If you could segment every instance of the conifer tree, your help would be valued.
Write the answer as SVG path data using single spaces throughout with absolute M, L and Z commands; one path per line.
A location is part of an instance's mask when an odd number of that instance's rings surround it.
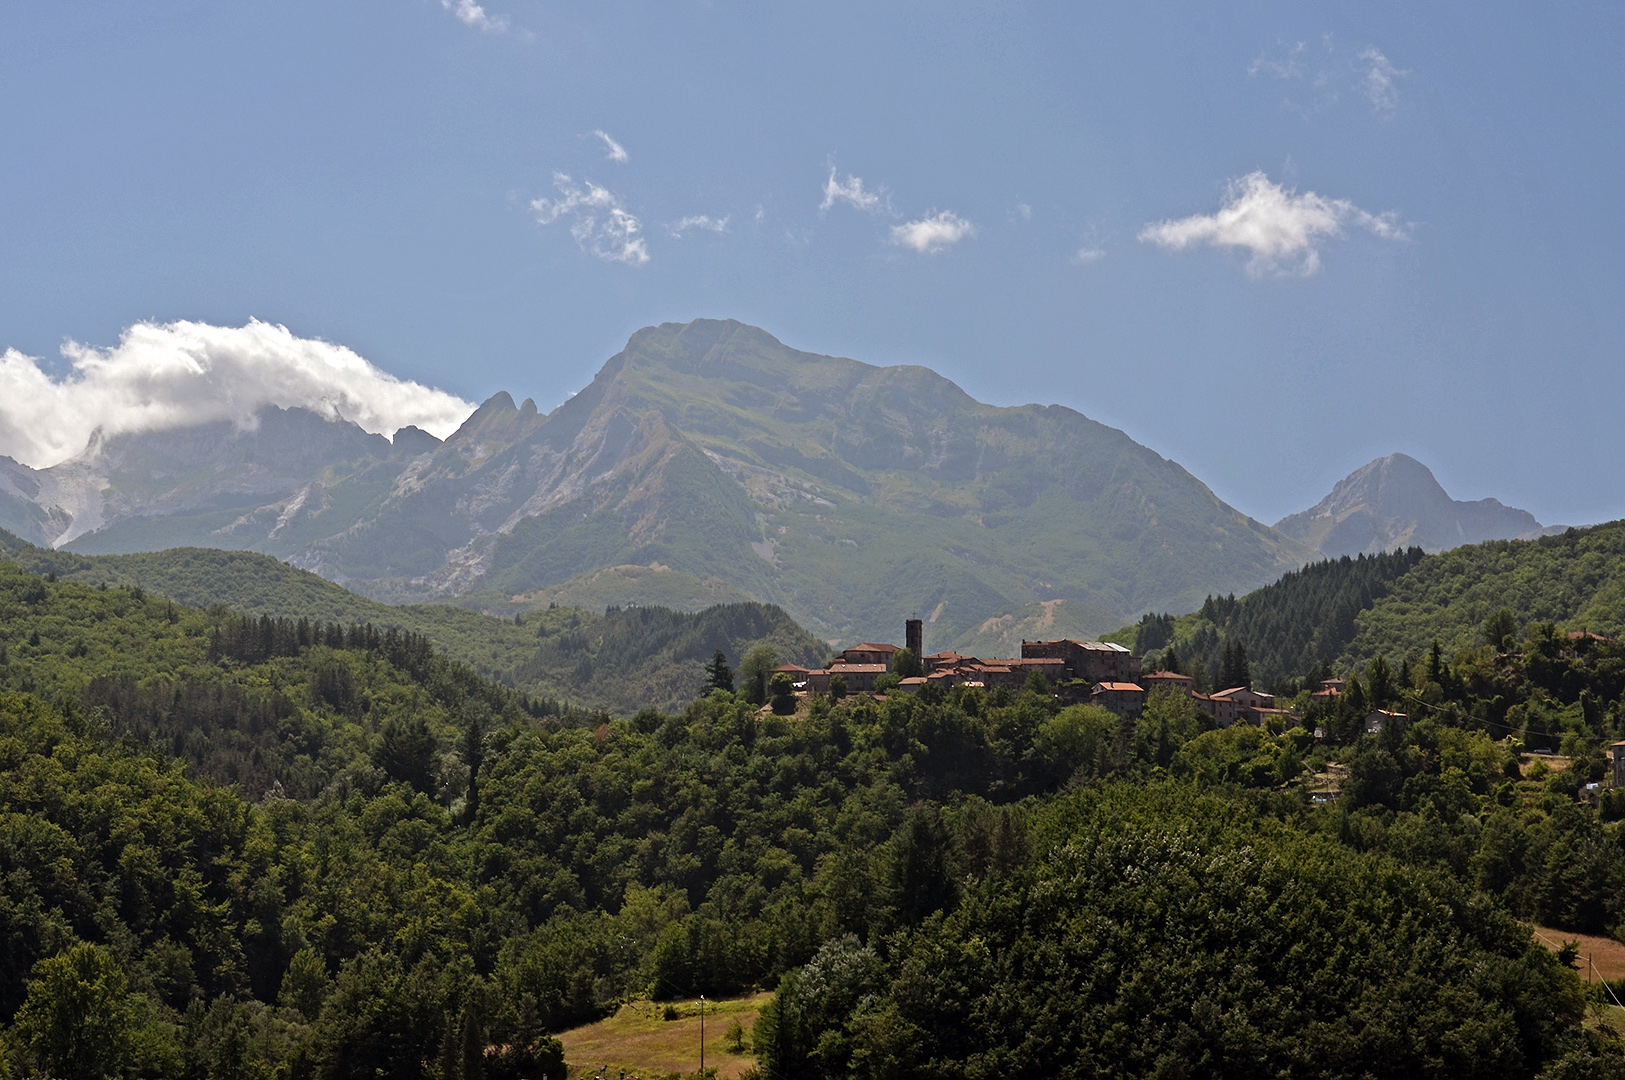
M 405 781 L 418 791 L 431 795 L 434 790 L 433 773 L 435 741 L 424 717 L 419 713 L 405 719 L 391 718 L 384 726 L 376 763 L 392 781 Z
M 463 758 L 469 770 L 468 785 L 464 813 L 467 822 L 472 823 L 476 820 L 479 807 L 479 773 L 484 760 L 484 725 L 478 712 L 472 710 L 465 729 L 462 750 Z
M 1218 681 L 1222 689 L 1250 686 L 1251 680 L 1249 666 L 1245 649 L 1240 641 L 1227 640 L 1222 651 Z
M 731 693 L 734 689 L 733 670 L 727 665 L 725 653 L 720 649 L 715 652 L 712 661 L 706 666 L 707 680 L 706 691 L 723 690 Z

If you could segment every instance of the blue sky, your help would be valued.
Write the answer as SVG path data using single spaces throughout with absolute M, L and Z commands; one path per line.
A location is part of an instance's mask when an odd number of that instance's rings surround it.
M 1312 504 L 1353 467 L 1398 449 L 1427 462 L 1456 498 L 1500 497 L 1551 524 L 1625 517 L 1621 166 L 1625 17 L 1617 5 L 1240 4 L 1220 15 L 1203 4 L 813 5 L 425 0 L 283 3 L 9 3 L 0 17 L 0 342 L 65 377 L 64 341 L 106 348 L 137 321 L 268 322 L 350 348 L 386 371 L 478 401 L 503 388 L 549 409 L 580 388 L 638 326 L 703 316 L 743 318 L 797 347 L 881 363 L 924 362 L 991 403 L 1060 402 L 1116 427 L 1189 468 L 1235 506 L 1268 522 Z

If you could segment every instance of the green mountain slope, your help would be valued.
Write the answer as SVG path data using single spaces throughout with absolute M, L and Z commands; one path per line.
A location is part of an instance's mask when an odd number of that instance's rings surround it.
M 1510 610 L 1519 624 L 1554 621 L 1562 631 L 1584 630 L 1610 637 L 1625 637 L 1625 522 L 1614 522 L 1528 541 L 1493 541 L 1426 557 L 1356 620 L 1357 631 L 1343 656 L 1350 662 L 1385 654 L 1391 658 L 1421 656 L 1437 638 L 1448 655 L 1480 644 L 1480 627 L 1491 614 L 1504 607 Z
M 18 467 L 2 486 L 72 520 L 53 540 L 81 553 L 113 554 L 184 545 L 247 549 L 273 555 L 388 603 L 462 602 L 509 614 L 540 598 L 585 596 L 596 606 L 749 598 L 778 605 L 827 642 L 892 636 L 910 612 L 925 617 L 930 647 L 1014 652 L 1023 633 L 1099 634 L 1145 611 L 1192 608 L 1211 592 L 1252 589 L 1313 558 L 1312 549 L 1238 513 L 1177 464 L 1067 407 L 985 405 L 924 366 L 884 367 L 793 350 L 761 330 L 732 321 L 698 320 L 641 329 L 583 391 L 546 416 L 502 392 L 485 403 L 445 442 L 403 431 L 392 442 L 299 410 L 268 410 L 252 432 L 223 425 L 115 439 L 78 461 L 38 473 Z M 616 568 L 641 568 L 680 576 L 659 580 Z M 29 521 L 30 537 L 58 527 Z
M 52 573 L 65 581 L 136 587 L 198 609 L 218 605 L 254 616 L 369 624 L 417 633 L 480 674 L 533 695 L 626 715 L 646 707 L 672 707 L 691 698 L 700 688 L 703 667 L 720 648 L 735 665 L 754 643 L 770 643 L 785 661 L 814 666 L 827 658 L 827 649 L 776 607 L 748 602 L 709 606 L 693 613 L 641 608 L 603 613 L 534 603 L 519 606 L 521 619 L 495 617 L 463 606 L 436 604 L 394 606 L 355 594 L 319 576 L 258 553 L 189 548 L 135 554 L 89 556 L 37 547 L 0 532 L 0 557 L 36 574 Z
M 1419 548 L 1322 562 L 1282 576 L 1278 581 L 1241 597 L 1209 597 L 1200 610 L 1182 616 L 1152 615 L 1108 637 L 1157 658 L 1170 646 L 1187 670 L 1200 667 L 1210 678 L 1217 671 L 1226 642 L 1238 643 L 1245 648 L 1255 683 L 1262 686 L 1308 675 L 1320 666 L 1344 672 L 1380 656 L 1419 663 L 1437 639 L 1446 658 L 1481 645 L 1483 622 L 1502 608 L 1509 610 L 1518 628 L 1550 621 L 1561 631 L 1586 631 L 1612 638 L 1625 638 L 1625 524 L 1625 520 L 1529 540 L 1491 541 L 1426 555 Z
M 1216 581 L 1255 586 L 1302 562 L 1309 552 L 1226 506 L 1184 470 L 1114 431 L 1062 406 L 1002 408 L 977 403 L 947 380 L 922 367 L 882 367 L 794 351 L 758 329 L 731 322 L 700 321 L 641 330 L 584 391 L 544 418 L 494 398 L 438 454 L 422 480 L 426 506 L 439 474 L 495 499 L 473 476 L 528 474 L 515 492 L 538 492 L 508 530 L 472 545 L 468 560 L 437 577 L 356 584 L 363 590 L 399 599 L 418 589 L 477 587 L 524 595 L 613 563 L 650 564 L 721 580 L 759 599 L 772 600 L 830 641 L 893 635 L 900 617 L 918 611 L 934 648 L 989 639 L 988 619 L 1020 619 L 1031 605 L 1063 600 L 1073 633 L 1098 632 L 1151 605 L 1196 602 Z
M 1427 558 L 1419 547 L 1400 551 L 1327 560 L 1304 567 L 1242 597 L 1208 597 L 1198 611 L 1177 618 L 1169 614 L 1144 616 L 1139 624 L 1109 637 L 1149 657 L 1154 665 L 1173 659 L 1185 672 L 1202 675 L 1209 682 L 1218 680 L 1226 646 L 1239 643 L 1245 651 L 1254 685 L 1264 687 L 1305 675 L 1338 659 L 1355 637 L 1358 617 L 1392 589 L 1396 581 Z

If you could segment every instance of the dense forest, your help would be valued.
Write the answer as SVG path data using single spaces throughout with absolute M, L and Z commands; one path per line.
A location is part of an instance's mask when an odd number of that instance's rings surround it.
M 1200 678 L 1202 686 L 1220 689 L 1237 684 L 1225 678 L 1225 653 L 1240 644 L 1249 662 L 1249 679 L 1260 687 L 1286 686 L 1287 681 L 1327 667 L 1344 653 L 1356 635 L 1356 618 L 1387 592 L 1391 584 L 1426 558 L 1420 547 L 1372 556 L 1344 557 L 1306 566 L 1240 598 L 1209 596 L 1200 610 L 1182 617 L 1147 613 L 1135 627 L 1109 637 L 1144 655 L 1153 666 L 1172 666 Z
M 1347 661 L 1362 661 L 1384 654 L 1391 658 L 1423 654 L 1437 638 L 1449 653 L 1480 644 L 1479 628 L 1492 613 L 1506 607 L 1520 624 L 1554 622 L 1567 631 L 1587 631 L 1611 637 L 1625 637 L 1625 522 L 1615 522 L 1527 541 L 1493 541 L 1427 556 L 1357 619 L 1357 632 L 1344 655 Z
M 1136 721 L 1087 705 L 1062 707 L 1045 687 L 810 699 L 779 712 L 718 688 L 676 710 L 592 715 L 488 681 L 415 634 L 361 624 L 200 611 L 133 588 L 47 580 L 0 562 L 0 1075 L 75 1077 L 560 1077 L 558 1033 L 631 999 L 776 989 L 752 1038 L 762 1076 L 1216 1075 L 1625 1077 L 1619 1037 L 1590 1019 L 1603 995 L 1535 942 L 1520 918 L 1573 932 L 1611 932 L 1625 917 L 1624 803 L 1585 788 L 1604 774 L 1603 747 L 1624 733 L 1625 648 L 1492 612 L 1475 644 L 1395 670 L 1383 659 L 1362 667 L 1336 702 L 1309 706 L 1303 726 L 1215 729 L 1187 698 L 1158 695 Z M 1561 771 L 1521 765 L 1520 749 L 1553 737 L 1573 763 Z M 1365 713 L 1383 705 L 1397 715 L 1379 734 L 1364 734 Z M 647 641 L 665 640 L 664 615 L 649 614 Z M 1342 776 L 1341 798 L 1318 799 L 1329 776 Z
M 548 605 L 521 607 L 502 618 L 452 604 L 387 605 L 351 592 L 319 576 L 258 553 L 185 547 L 138 554 L 88 556 L 37 547 L 0 530 L 0 555 L 32 574 L 94 585 L 120 585 L 165 596 L 180 605 L 206 609 L 222 605 L 238 613 L 345 625 L 368 624 L 419 635 L 479 674 L 533 696 L 560 700 L 580 709 L 602 709 L 629 714 L 644 706 L 681 707 L 703 683 L 701 667 L 719 650 L 736 657 L 752 643 L 768 643 L 783 660 L 815 667 L 828 658 L 828 646 L 811 637 L 777 606 L 747 602 L 723 604 L 692 612 L 645 606 L 592 611 Z
M 1614 522 L 1533 540 L 1493 541 L 1426 555 L 1419 548 L 1313 563 L 1243 597 L 1209 596 L 1200 610 L 1184 615 L 1146 613 L 1137 624 L 1107 637 L 1137 650 L 1156 666 L 1171 662 L 1209 689 L 1219 689 L 1222 674 L 1234 674 L 1237 649 L 1246 657 L 1246 671 L 1254 686 L 1290 693 L 1383 655 L 1392 663 L 1419 663 L 1436 639 L 1448 655 L 1483 644 L 1479 629 L 1494 612 L 1505 608 L 1520 627 L 1549 621 L 1565 631 L 1625 637 L 1625 522 Z
M 1315 722 L 1343 739 L 1318 743 L 1304 728 L 1212 730 L 1184 698 L 1158 697 L 1135 724 L 1088 705 L 1062 708 L 1041 688 L 815 700 L 784 716 L 718 689 L 678 712 L 589 717 L 490 683 L 407 632 L 196 611 L 132 590 L 52 582 L 0 566 L 0 621 L 6 689 L 0 703 L 0 1001 L 6 1071 L 63 1077 L 514 1077 L 562 1074 L 557 1030 L 603 1015 L 624 999 L 779 988 L 754 1037 L 763 1075 L 986 1075 L 1027 1067 L 1074 1075 L 1611 1075 L 1619 1044 L 1583 1025 L 1589 992 L 1513 919 L 1591 932 L 1618 925 L 1625 873 L 1611 801 L 1598 812 L 1575 799 L 1620 724 L 1613 646 L 1536 632 L 1399 676 L 1376 665 Z M 1571 712 L 1571 770 L 1526 778 L 1474 711 L 1511 691 Z M 1352 703 L 1401 703 L 1410 696 L 1433 710 L 1376 737 L 1359 736 Z M 1341 756 L 1350 768 L 1344 800 L 1316 805 L 1309 781 Z

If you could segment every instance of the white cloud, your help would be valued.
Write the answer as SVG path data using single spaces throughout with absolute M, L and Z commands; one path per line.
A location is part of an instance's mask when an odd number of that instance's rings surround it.
M 726 233 L 728 229 L 730 216 L 725 216 L 719 219 L 703 215 L 690 215 L 683 218 L 678 221 L 667 226 L 668 231 L 675 238 L 681 238 L 683 233 L 692 229 L 696 229 L 718 233 Z
M 1357 73 L 1355 83 L 1370 103 L 1376 115 L 1383 119 L 1391 118 L 1399 104 L 1399 81 L 1411 73 L 1399 69 L 1379 50 L 1371 45 L 1353 55 L 1338 47 L 1330 33 L 1321 36 L 1323 48 L 1311 51 L 1304 42 L 1278 43 L 1274 49 L 1261 53 L 1247 69 L 1250 79 L 1261 75 L 1280 80 L 1299 80 L 1309 95 L 1308 102 L 1290 97 L 1283 99 L 1282 105 L 1308 119 L 1337 105 L 1352 70 Z
M 838 183 L 836 169 L 832 166 L 823 189 L 823 199 L 819 207 L 820 212 L 827 211 L 838 201 L 845 202 L 860 210 L 868 212 L 879 212 L 885 205 L 884 188 L 874 191 L 866 191 L 862 179 L 848 173 L 846 183 Z
M 645 265 L 650 259 L 639 219 L 625 210 L 615 196 L 605 188 L 588 181 L 580 188 L 565 173 L 554 173 L 554 183 L 561 195 L 558 199 L 536 198 L 529 205 L 540 225 L 550 225 L 566 217 L 574 219 L 569 231 L 583 250 L 603 260 L 634 265 Z
M 1318 246 L 1324 239 L 1341 237 L 1344 225 L 1355 225 L 1385 239 L 1406 239 L 1395 211 L 1376 216 L 1360 209 L 1347 200 L 1329 199 L 1311 192 L 1300 195 L 1273 182 L 1260 170 L 1229 183 L 1225 202 L 1217 213 L 1148 224 L 1138 238 L 1175 251 L 1202 245 L 1245 248 L 1252 254 L 1247 271 L 1255 276 L 1272 269 L 1295 270 L 1305 276 L 1313 275 L 1320 267 Z
M 1358 59 L 1366 68 L 1360 84 L 1377 115 L 1385 118 L 1391 117 L 1397 108 L 1399 99 L 1397 81 L 1410 73 L 1399 69 L 1382 53 L 1374 47 L 1368 47 L 1358 54 Z
M 1279 79 L 1290 79 L 1302 77 L 1306 72 L 1305 59 L 1306 44 L 1301 41 L 1288 45 L 1282 43 L 1278 44 L 1277 52 L 1273 55 L 1261 53 L 1248 68 L 1248 77 L 1255 77 L 1260 74 Z
M 500 33 L 508 31 L 509 21 L 506 16 L 489 16 L 482 6 L 474 0 L 441 0 L 443 9 L 452 13 L 467 26 L 486 32 Z
M 10 348 L 0 355 L 0 452 L 35 468 L 45 468 L 82 454 L 98 434 L 103 438 L 225 421 L 247 428 L 265 406 L 307 408 L 331 419 L 345 418 L 372 432 L 390 435 L 401 426 L 414 425 L 443 437 L 454 432 L 475 406 L 451 394 L 388 375 L 346 347 L 295 336 L 283 326 L 253 320 L 239 329 L 186 321 L 163 324 L 141 323 L 126 329 L 115 348 L 97 349 L 70 342 L 61 349 L 73 368 L 65 378 L 52 379 L 35 359 Z
M 950 211 L 941 211 L 916 220 L 892 227 L 890 231 L 891 242 L 923 254 L 932 254 L 940 252 L 964 239 L 975 235 L 975 228 L 972 223 Z
M 609 160 L 619 163 L 625 163 L 629 161 L 629 155 L 622 145 L 602 130 L 595 130 L 591 134 L 601 140 L 605 145 L 607 151 L 606 156 Z
M 1097 247 L 1084 246 L 1077 251 L 1072 258 L 1073 263 L 1081 265 L 1097 261 L 1106 257 L 1107 253 L 1104 249 Z

